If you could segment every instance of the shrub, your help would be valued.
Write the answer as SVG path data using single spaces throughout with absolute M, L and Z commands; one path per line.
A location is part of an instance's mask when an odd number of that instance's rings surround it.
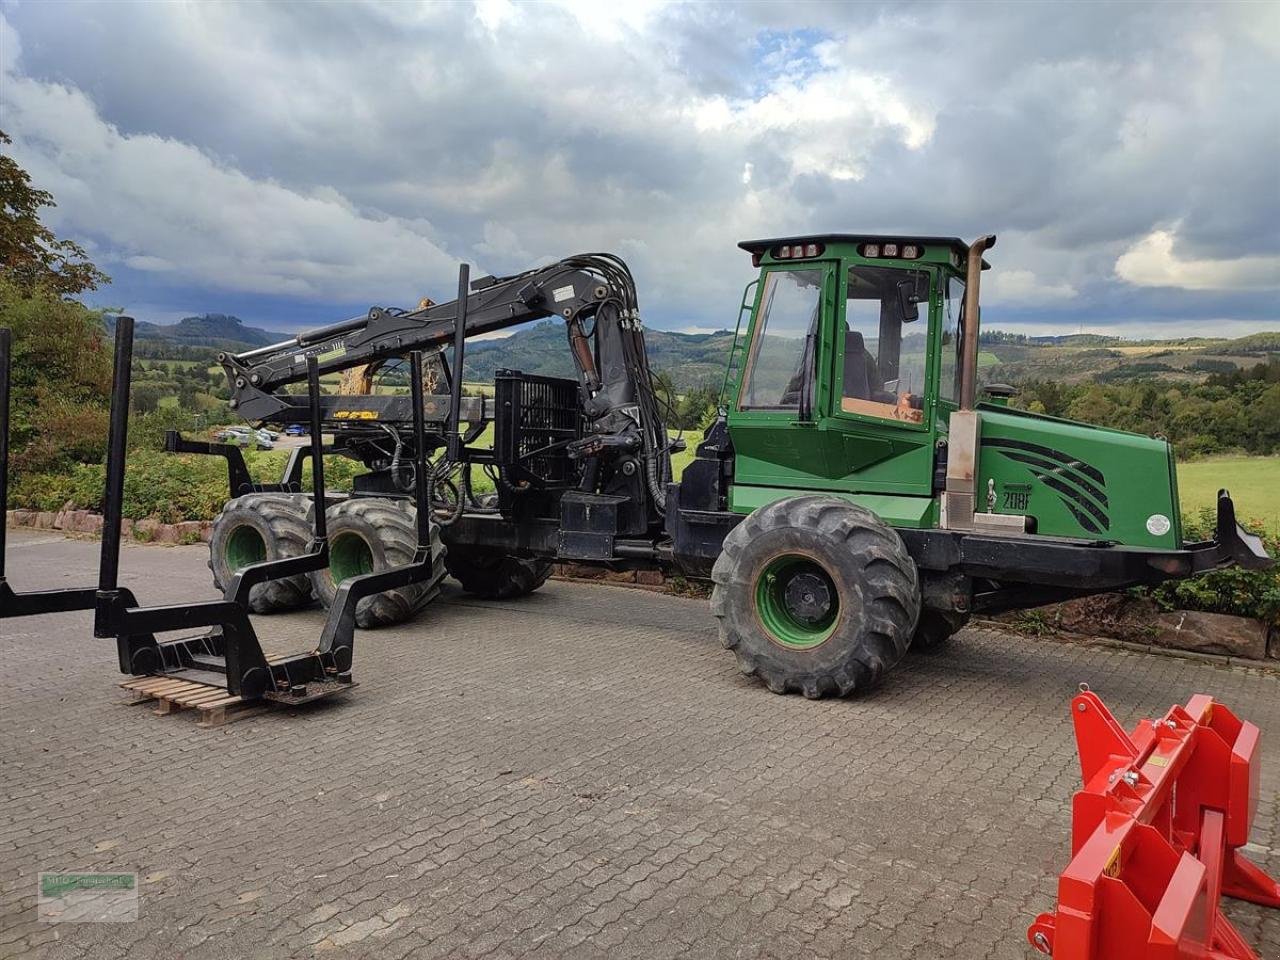
M 129 453 L 124 489 L 123 516 L 136 520 L 152 518 L 164 523 L 214 519 L 227 498 L 227 471 L 222 458 L 199 455 L 170 455 L 159 451 L 135 449 Z M 102 463 L 78 464 L 54 471 L 25 472 L 14 479 L 10 492 L 10 508 L 55 511 L 69 502 L 77 509 L 101 510 L 105 473 Z M 276 482 L 287 458 L 283 451 L 258 452 L 246 451 L 246 461 L 253 476 L 263 482 Z M 346 458 L 326 458 L 326 488 L 336 490 L 350 490 L 352 477 L 363 471 L 362 465 Z M 308 470 L 305 487 L 311 487 Z
M 7 276 L 0 275 L 0 325 L 13 330 L 11 436 L 13 470 L 51 470 L 55 464 L 69 464 L 81 459 L 100 459 L 105 448 L 106 422 L 105 407 L 111 379 L 111 354 L 105 341 L 101 315 L 45 289 L 22 289 Z
M 1264 570 L 1247 570 L 1236 567 L 1230 567 L 1187 579 L 1169 582 L 1139 593 L 1149 595 L 1163 610 L 1182 609 L 1253 617 L 1280 627 L 1280 567 Z M 1189 539 L 1200 540 L 1212 537 L 1216 521 L 1213 511 L 1207 508 L 1184 520 L 1184 536 Z M 1269 553 L 1274 557 L 1280 557 L 1280 531 L 1269 531 L 1263 538 Z M 1262 525 L 1255 521 L 1247 524 L 1251 530 L 1262 530 Z
M 101 460 L 105 451 L 109 415 L 107 407 L 77 403 L 64 398 L 50 397 L 30 411 L 29 422 L 31 429 L 27 444 L 14 454 L 12 461 L 15 472 L 52 472 L 64 467 L 69 469 L 76 464 Z
M 142 413 L 134 412 L 129 418 L 128 441 L 131 449 L 141 451 L 159 451 L 163 448 L 165 433 L 170 430 L 177 430 L 189 435 L 194 434 L 199 427 L 196 415 L 181 407 L 165 405 Z
M 1186 366 L 1188 371 L 1202 372 L 1216 374 L 1229 374 L 1236 371 L 1237 366 L 1233 361 L 1202 358 L 1194 361 Z

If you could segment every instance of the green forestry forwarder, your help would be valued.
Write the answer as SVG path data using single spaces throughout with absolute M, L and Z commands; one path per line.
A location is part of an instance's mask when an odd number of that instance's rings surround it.
M 363 599 L 357 614 L 362 628 L 397 622 L 419 613 L 447 571 L 471 594 L 510 599 L 539 588 L 556 562 L 667 570 L 714 581 L 711 604 L 724 646 L 772 691 L 816 698 L 868 690 L 912 648 L 936 648 L 977 612 L 993 612 L 1183 577 L 1230 564 L 1269 565 L 1260 541 L 1237 525 L 1230 496 L 1221 492 L 1214 540 L 1184 542 L 1172 450 L 1161 440 L 1013 409 L 1008 388 L 978 386 L 979 285 L 992 235 L 967 244 L 956 238 L 828 234 L 743 242 L 760 274 L 745 293 L 720 411 L 679 481 L 672 476 L 671 453 L 684 447 L 666 429 L 648 360 L 634 282 L 624 262 L 609 254 L 583 254 L 511 277 L 460 278 L 460 299 L 407 312 L 386 308 L 275 345 L 220 358 L 232 386 L 232 405 L 247 421 L 279 425 L 309 421 L 307 398 L 283 389 L 307 380 L 307 357 L 317 358 L 321 375 L 426 351 L 443 389 L 426 395 L 428 475 L 415 477 L 411 403 L 404 392 L 322 396 L 321 419 L 333 442 L 324 452 L 356 459 L 366 467 L 349 494 L 333 494 L 328 504 L 329 568 L 254 586 L 252 608 L 261 613 L 333 597 L 344 579 L 410 562 L 416 545 L 413 494 L 417 483 L 429 483 L 439 568 L 430 579 Z M 302 457 L 294 457 L 279 484 L 257 487 L 232 471 L 232 495 L 213 530 L 211 565 L 220 586 L 246 564 L 303 553 L 314 528 L 309 498 L 301 492 Z M 462 396 L 466 339 L 550 316 L 563 323 L 575 379 L 499 371 L 490 396 Z M 492 479 L 493 494 L 476 492 L 477 470 Z

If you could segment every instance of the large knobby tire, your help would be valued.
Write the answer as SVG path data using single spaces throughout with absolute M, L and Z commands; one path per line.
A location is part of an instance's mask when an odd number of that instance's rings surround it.
M 370 497 L 354 497 L 329 507 L 326 516 L 330 553 L 329 567 L 309 574 L 316 595 L 326 607 L 331 606 L 339 585 L 348 578 L 406 564 L 413 560 L 417 546 L 416 509 L 407 501 Z M 365 629 L 401 623 L 413 617 L 438 594 L 439 581 L 444 575 L 444 552 L 437 525 L 432 524 L 431 531 L 434 570 L 429 580 L 390 590 L 360 600 L 356 609 L 356 625 Z
M 214 522 L 211 535 L 209 564 L 216 587 L 225 591 L 237 571 L 253 563 L 297 556 L 307 552 L 312 536 L 310 496 L 281 493 L 258 493 L 245 495 L 227 502 Z M 312 586 L 306 575 L 297 575 L 252 586 L 249 603 L 251 611 L 262 614 L 294 609 L 312 601 Z
M 775 693 L 799 692 L 812 699 L 868 691 L 903 657 L 910 645 L 921 605 L 918 572 L 900 537 L 870 510 L 830 496 L 803 496 L 776 501 L 755 511 L 731 531 L 713 568 L 712 611 L 719 620 L 721 642 L 735 653 L 742 673 L 757 676 Z
M 910 649 L 914 652 L 936 652 L 957 632 L 967 624 L 971 614 L 951 611 L 927 609 L 922 609 Z
M 445 561 L 449 574 L 460 583 L 464 591 L 475 596 L 492 599 L 511 599 L 528 594 L 542 586 L 551 575 L 553 561 L 541 559 L 524 559 L 510 556 L 464 553 L 455 547 L 448 555 Z

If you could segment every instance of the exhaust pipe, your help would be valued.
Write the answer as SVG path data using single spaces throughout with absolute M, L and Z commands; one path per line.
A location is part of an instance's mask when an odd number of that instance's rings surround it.
M 946 529 L 971 530 L 980 528 L 1007 535 L 1027 533 L 1027 516 L 995 514 L 990 506 L 986 513 L 977 510 L 980 493 L 977 487 L 981 426 L 981 416 L 975 408 L 977 387 L 977 359 L 980 324 L 979 292 L 983 253 L 995 245 L 996 235 L 985 235 L 972 242 L 968 254 L 964 312 L 965 319 L 961 357 L 961 376 L 959 407 L 949 418 L 946 478 L 940 504 L 940 525 Z
M 974 241 L 969 247 L 967 265 L 964 310 L 965 322 L 963 334 L 959 410 L 972 410 L 976 402 L 976 369 L 980 323 L 980 279 L 984 252 L 996 244 L 996 235 L 985 235 Z

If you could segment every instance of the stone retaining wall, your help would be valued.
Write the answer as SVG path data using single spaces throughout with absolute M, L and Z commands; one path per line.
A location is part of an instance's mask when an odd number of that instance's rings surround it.
M 669 580 L 660 570 L 612 570 L 597 566 L 574 563 L 558 563 L 553 566 L 552 576 L 556 578 L 577 581 L 590 581 L 607 583 L 616 585 L 631 586 L 656 592 L 667 592 L 670 585 Z
M 73 503 L 68 503 L 62 510 L 55 512 L 45 511 L 11 510 L 6 512 L 6 521 L 11 526 L 23 526 L 39 529 L 57 530 L 68 533 L 100 536 L 103 528 L 103 516 L 90 511 L 74 509 Z M 213 521 L 192 521 L 168 524 L 152 519 L 137 520 L 123 519 L 121 536 L 141 542 L 152 542 L 172 544 L 208 542 L 212 533 Z
M 1162 611 L 1149 599 L 1118 593 L 1098 595 L 1001 615 L 996 619 L 1026 632 L 1053 631 L 1088 637 L 1101 637 L 1152 647 L 1188 651 L 1215 656 L 1257 660 L 1280 660 L 1280 630 L 1254 618 L 1184 610 Z

